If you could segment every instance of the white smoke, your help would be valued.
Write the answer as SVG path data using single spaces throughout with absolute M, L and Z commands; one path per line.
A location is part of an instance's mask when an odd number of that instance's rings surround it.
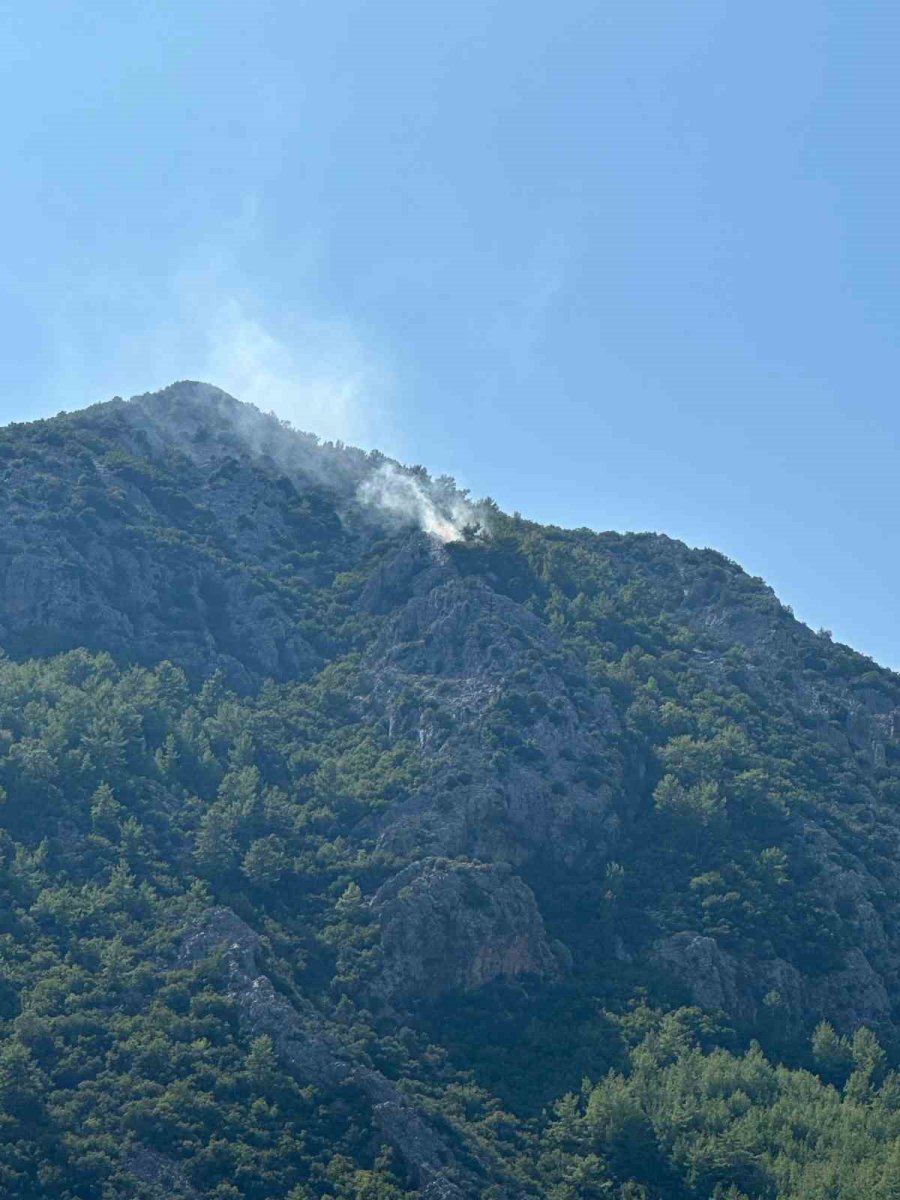
M 227 392 L 266 411 L 273 411 L 297 428 L 313 432 L 323 437 L 358 444 L 371 443 L 389 422 L 383 399 L 391 388 L 384 369 L 376 357 L 366 350 L 347 324 L 337 320 L 322 321 L 296 315 L 277 333 L 254 312 L 246 297 L 233 296 L 206 310 L 205 322 L 197 321 L 202 331 L 201 358 L 195 377 L 210 380 Z
M 320 279 L 327 267 L 327 248 L 312 241 L 306 250 L 300 233 L 291 248 L 297 267 L 291 291 L 274 299 L 268 280 L 245 269 L 267 244 L 257 205 L 248 200 L 234 220 L 213 231 L 181 261 L 162 263 L 154 278 L 136 278 L 129 264 L 83 272 L 75 289 L 66 281 L 35 294 L 33 307 L 43 315 L 50 352 L 41 385 L 48 412 L 71 408 L 114 395 L 129 396 L 163 388 L 177 380 L 206 380 L 267 412 L 273 411 L 296 427 L 332 440 L 397 450 L 400 442 L 394 422 L 395 382 L 391 351 L 351 314 L 322 304 Z
M 464 492 L 460 491 L 448 480 L 433 481 L 417 470 L 406 471 L 393 463 L 385 462 L 363 481 L 358 490 L 358 499 L 364 504 L 373 506 L 399 523 L 416 525 L 424 532 L 443 543 L 457 541 L 474 534 L 481 529 L 482 517 Z
M 390 354 L 346 314 L 318 311 L 316 265 L 325 250 L 312 247 L 299 271 L 294 294 L 276 311 L 240 265 L 263 238 L 256 207 L 247 203 L 238 220 L 195 249 L 190 260 L 152 285 L 137 285 L 131 276 L 102 273 L 83 280 L 78 297 L 58 288 L 59 306 L 55 309 L 58 407 L 69 407 L 73 399 L 146 393 L 181 380 L 203 380 L 262 411 L 257 414 L 223 405 L 220 412 L 253 451 L 273 457 L 284 471 L 313 477 L 397 525 L 416 526 L 443 544 L 469 537 L 485 525 L 486 506 L 475 506 L 450 478 L 431 479 L 420 468 L 407 469 L 377 453 L 368 455 L 351 447 L 376 445 L 396 453 L 404 439 L 396 424 L 393 400 L 396 387 Z M 263 417 L 271 413 L 294 429 L 316 435 L 313 439 L 286 436 L 286 430 Z M 156 434 L 163 439 L 179 429 L 177 413 L 170 413 Z M 127 323 L 128 335 L 110 341 L 108 330 Z M 159 424 L 158 406 L 150 405 L 147 420 Z M 314 449 L 318 437 L 329 440 Z

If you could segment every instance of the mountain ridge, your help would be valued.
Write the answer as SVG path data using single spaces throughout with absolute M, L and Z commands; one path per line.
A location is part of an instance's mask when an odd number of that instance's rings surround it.
M 900 965 L 900 677 L 799 623 L 767 587 L 721 555 L 657 535 L 543 528 L 377 454 L 319 442 L 205 384 L 183 383 L 157 393 L 0 431 L 0 648 L 0 774 L 7 967 L 0 981 L 1 1040 L 53 1080 L 41 1138 L 66 1129 L 73 1079 L 118 1095 L 121 1114 L 98 1099 L 99 1138 L 78 1150 L 94 1182 L 66 1193 L 65 1166 L 53 1196 L 120 1196 L 128 1161 L 144 1164 L 149 1197 L 158 1154 L 202 1196 L 369 1196 L 352 1171 L 369 1173 L 382 1194 L 709 1197 L 738 1175 L 694 1186 L 660 1142 L 642 1173 L 611 1134 L 590 1133 L 597 1191 L 565 1191 L 576 1161 L 561 1154 L 544 1107 L 586 1077 L 641 1070 L 627 1059 L 640 1021 L 649 1055 L 666 1027 L 687 1060 L 700 1044 L 736 1052 L 754 1039 L 791 1066 L 815 1066 L 808 1037 L 828 1022 L 832 1072 L 869 1054 L 859 1036 L 877 1034 L 890 1061 L 898 1052 Z M 241 1119 L 221 1109 L 228 1070 L 261 1104 L 274 1088 L 317 1146 L 260 1158 Z M 98 1000 L 84 1009 L 111 1046 L 102 1064 L 45 988 L 42 962 Z M 149 1035 L 178 1047 L 178 1021 L 207 1030 L 209 1046 L 173 1069 L 140 1048 Z M 128 949 L 131 992 L 120 996 L 102 964 Z M 25 1148 L 15 1183 L 24 1197 L 40 1173 Z M 235 1154 L 256 1163 L 243 1182 L 230 1183 Z M 308 1087 L 323 1099 L 319 1116 L 302 1109 Z M 216 1157 L 217 1122 L 231 1130 Z M 204 954 L 182 950 L 195 934 Z

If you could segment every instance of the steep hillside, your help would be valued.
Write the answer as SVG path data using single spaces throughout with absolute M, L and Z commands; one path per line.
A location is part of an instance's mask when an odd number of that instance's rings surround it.
M 0 1194 L 26 1198 L 213 1197 L 217 1200 L 330 1197 L 651 1198 L 897 1196 L 900 1081 L 892 1070 L 900 1050 L 900 678 L 797 622 L 766 586 L 720 555 L 662 537 L 548 529 L 471 501 L 451 482 L 294 431 L 206 385 L 188 385 L 0 431 L 0 1106 Z

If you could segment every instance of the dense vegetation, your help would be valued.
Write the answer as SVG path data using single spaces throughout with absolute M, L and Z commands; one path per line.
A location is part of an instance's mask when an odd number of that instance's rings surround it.
M 265 428 L 272 443 L 262 456 L 216 409 L 198 406 L 192 454 L 143 434 L 127 404 L 3 432 L 0 624 L 11 656 L 0 659 L 0 1194 L 27 1200 L 396 1198 L 403 1195 L 694 1200 L 900 1197 L 900 1081 L 894 1003 L 900 954 L 898 678 L 797 624 L 764 586 L 721 557 L 659 538 L 544 529 L 483 504 L 459 539 L 440 551 L 399 521 L 361 510 L 358 481 L 382 460 L 304 441 L 304 469 L 291 472 L 296 435 Z M 420 1178 L 353 1075 L 334 1085 L 292 1068 L 276 1038 L 248 1027 L 227 955 L 184 958 L 185 931 L 223 908 L 264 938 L 260 971 L 311 1027 L 320 1017 L 341 1054 L 401 1094 L 450 1150 L 445 1184 Z M 477 941 L 478 982 L 421 997 L 393 982 L 380 888 L 427 854 L 460 870 L 471 861 L 509 863 L 537 900 L 528 937 L 546 939 L 562 968 L 538 973 L 507 954 L 503 922 L 522 919 L 505 873 L 480 892 L 463 873 L 440 920 Z M 9 580 L 39 581 L 23 607 Z M 514 806 L 532 788 L 534 806 L 521 818 Z

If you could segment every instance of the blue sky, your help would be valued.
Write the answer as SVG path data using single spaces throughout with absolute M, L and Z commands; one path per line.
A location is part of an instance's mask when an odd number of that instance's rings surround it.
M 2 2 L 4 150 L 0 316 L 6 366 L 0 420 L 22 419 L 162 386 L 176 378 L 206 378 L 303 426 L 420 462 L 539 520 L 604 529 L 654 529 L 722 550 L 768 580 L 802 618 L 898 668 L 897 382 L 900 369 L 900 206 L 896 122 L 900 104 L 900 8 L 889 4 L 674 2 L 455 0 L 451 3 L 144 0 L 143 4 Z

